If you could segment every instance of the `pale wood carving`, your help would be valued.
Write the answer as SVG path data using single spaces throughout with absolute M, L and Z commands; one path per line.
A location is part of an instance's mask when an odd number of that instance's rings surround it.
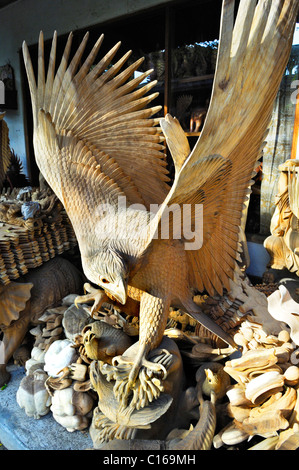
M 34 146 L 37 163 L 46 180 L 64 205 L 75 231 L 81 253 L 83 270 L 88 279 L 125 305 L 128 295 L 140 301 L 140 331 L 137 351 L 127 350 L 123 355 L 114 357 L 109 374 L 115 380 L 114 395 L 121 409 L 129 408 L 132 415 L 147 402 L 144 398 L 157 388 L 156 384 L 168 374 L 162 363 L 149 360 L 152 351 L 161 344 L 170 306 L 179 307 L 225 341 L 233 344 L 232 338 L 193 302 L 194 289 L 222 294 L 225 287 L 228 291 L 236 270 L 240 247 L 240 228 L 244 203 L 268 125 L 274 100 L 289 56 L 298 6 L 297 0 L 285 0 L 258 2 L 241 1 L 235 21 L 235 1 L 223 0 L 219 49 L 212 96 L 202 132 L 193 150 L 190 154 L 185 136 L 178 128 L 178 122 L 168 114 L 160 123 L 173 157 L 176 171 L 173 186 L 169 188 L 161 131 L 151 117 L 161 108 L 157 107 L 146 108 L 157 95 L 148 93 L 156 82 L 139 87 L 140 83 L 151 71 L 127 82 L 141 62 L 136 62 L 121 72 L 129 53 L 110 66 L 119 44 L 91 69 L 102 42 L 102 36 L 80 67 L 81 58 L 88 38 L 87 33 L 68 66 L 72 38 L 70 34 L 57 74 L 55 68 L 57 36 L 55 32 L 47 73 L 45 72 L 43 34 L 39 34 L 38 75 L 36 82 L 27 46 L 22 47 L 31 93 L 34 125 Z M 177 239 L 174 232 L 169 238 L 153 237 L 159 232 L 168 209 L 175 204 L 180 208 L 184 205 L 204 204 L 202 242 L 191 249 L 185 249 L 185 244 L 190 241 L 186 234 Z M 108 204 L 118 209 L 119 197 L 125 197 L 128 203 L 142 203 L 146 210 L 120 210 L 105 217 L 99 209 Z M 151 204 L 161 205 L 155 217 L 147 224 Z M 190 224 L 195 227 L 197 214 L 193 211 Z

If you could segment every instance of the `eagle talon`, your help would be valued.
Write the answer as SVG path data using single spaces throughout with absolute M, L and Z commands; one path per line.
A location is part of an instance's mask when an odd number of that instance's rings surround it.
M 91 301 L 95 301 L 91 309 L 91 317 L 93 317 L 93 314 L 99 311 L 103 303 L 108 300 L 107 296 L 103 290 L 92 287 L 89 283 L 85 283 L 83 287 L 85 294 L 86 295 L 78 296 L 75 299 L 75 304 L 78 309 L 78 304 L 86 303 Z
M 136 357 L 117 356 L 113 358 L 112 364 L 115 372 L 114 376 L 116 380 L 114 388 L 114 394 L 121 407 L 125 408 L 128 406 L 133 409 L 138 409 L 142 408 L 157 398 L 163 390 L 163 386 L 162 382 L 166 379 L 169 367 L 171 363 L 172 354 L 165 350 L 156 350 L 151 358 L 151 354 L 147 360 L 145 356 L 145 352 L 142 348 Z M 155 359 L 153 361 L 148 359 Z
M 163 364 L 159 363 L 152 362 L 143 358 L 142 362 L 142 366 L 150 370 L 150 372 L 154 372 L 158 373 L 162 372 L 163 373 L 162 380 L 164 380 L 165 379 L 167 375 L 167 371 Z
M 134 360 L 133 359 L 131 360 L 128 358 L 124 358 L 123 356 L 119 355 L 120 356 L 115 356 L 112 360 L 112 365 L 116 367 L 118 367 L 120 365 L 124 365 L 124 364 L 128 365 L 132 365 L 134 364 Z

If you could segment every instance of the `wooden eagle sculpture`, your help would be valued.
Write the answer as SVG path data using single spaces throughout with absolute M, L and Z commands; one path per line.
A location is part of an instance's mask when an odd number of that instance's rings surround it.
M 23 43 L 23 52 L 32 100 L 35 156 L 41 173 L 63 204 L 72 223 L 81 253 L 83 270 L 87 278 L 102 289 L 98 294 L 89 293 L 97 308 L 107 295 L 126 305 L 127 296 L 140 301 L 140 327 L 138 352 L 134 356 L 126 355 L 116 357 L 113 363 L 124 385 L 119 388 L 119 395 L 130 395 L 142 367 L 155 371 L 163 370 L 163 365 L 148 360 L 148 352 L 160 345 L 171 305 L 181 308 L 225 341 L 232 344 L 232 338 L 202 312 L 193 301 L 194 290 L 221 294 L 234 276 L 240 249 L 239 235 L 243 206 L 269 122 L 274 101 L 289 57 L 298 6 L 298 0 L 241 0 L 236 17 L 234 0 L 223 0 L 218 57 L 210 105 L 200 137 L 191 153 L 187 139 L 178 121 L 169 115 L 159 120 L 153 117 L 161 107 L 148 107 L 158 93 L 149 93 L 156 82 L 141 84 L 151 71 L 129 80 L 142 63 L 142 59 L 125 68 L 130 52 L 111 65 L 120 42 L 92 67 L 103 39 L 102 35 L 85 60 L 81 60 L 88 38 L 88 33 L 69 62 L 72 38 L 70 33 L 59 67 L 55 66 L 57 34 L 53 38 L 47 73 L 45 69 L 42 32 L 39 39 L 37 83 L 27 46 Z M 168 180 L 161 127 L 175 165 L 175 177 L 171 188 Z M 189 207 L 190 231 L 184 236 L 184 223 L 170 207 L 179 211 Z M 202 220 L 202 238 L 200 243 L 188 235 L 199 226 Z M 168 237 L 164 234 L 166 214 L 173 225 Z

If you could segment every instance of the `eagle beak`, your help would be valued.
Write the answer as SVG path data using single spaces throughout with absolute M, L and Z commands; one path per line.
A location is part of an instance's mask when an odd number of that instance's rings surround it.
M 117 301 L 124 305 L 126 303 L 127 297 L 127 284 L 124 280 L 120 279 L 113 287 L 113 292 L 111 292 L 114 297 L 115 297 Z

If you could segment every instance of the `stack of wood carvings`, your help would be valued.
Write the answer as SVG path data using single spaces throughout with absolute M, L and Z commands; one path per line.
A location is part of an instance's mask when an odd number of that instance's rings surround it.
M 298 395 L 299 373 L 297 356 L 298 348 L 297 325 L 290 324 L 288 310 L 299 312 L 299 303 L 291 307 L 284 302 L 284 312 L 276 299 L 280 294 L 280 289 L 267 297 L 259 291 L 254 299 L 253 288 L 245 278 L 242 282 L 242 293 L 236 284 L 223 298 L 206 296 L 194 300 L 205 306 L 212 305 L 216 319 L 216 311 L 228 316 L 238 306 L 240 321 L 235 321 L 230 331 L 241 351 L 233 357 L 234 348 L 220 347 L 211 336 L 199 331 L 193 322 L 186 324 L 184 315 L 174 311 L 170 312 L 168 325 L 160 348 L 152 351 L 151 358 L 158 363 L 162 362 L 166 373 L 156 378 L 157 390 L 151 390 L 159 398 L 150 400 L 146 406 L 136 409 L 120 409 L 113 393 L 115 382 L 111 364 L 121 348 L 137 349 L 139 320 L 113 310 L 101 309 L 94 318 L 90 318 L 91 307 L 86 304 L 75 306 L 76 295 L 67 295 L 58 307 L 46 310 L 38 319 L 42 322 L 29 332 L 36 338 L 29 358 L 25 364 L 26 375 L 20 383 L 16 398 L 19 405 L 29 418 L 42 419 L 45 414 L 51 413 L 54 420 L 70 432 L 81 430 L 89 431 L 95 449 L 106 450 L 145 449 L 200 450 L 215 449 L 295 449 L 299 447 Z M 265 310 L 265 303 L 270 309 L 269 321 L 264 321 L 257 315 Z
M 9 195 L 9 199 L 3 195 L 0 203 L 0 284 L 5 285 L 14 280 L 27 273 L 29 269 L 38 267 L 58 255 L 60 255 L 76 246 L 76 239 L 73 229 L 65 211 L 55 195 L 44 195 L 37 191 L 34 193 L 36 197 L 35 203 L 39 206 L 39 213 L 25 220 L 21 212 L 24 202 L 17 199 L 16 193 Z

